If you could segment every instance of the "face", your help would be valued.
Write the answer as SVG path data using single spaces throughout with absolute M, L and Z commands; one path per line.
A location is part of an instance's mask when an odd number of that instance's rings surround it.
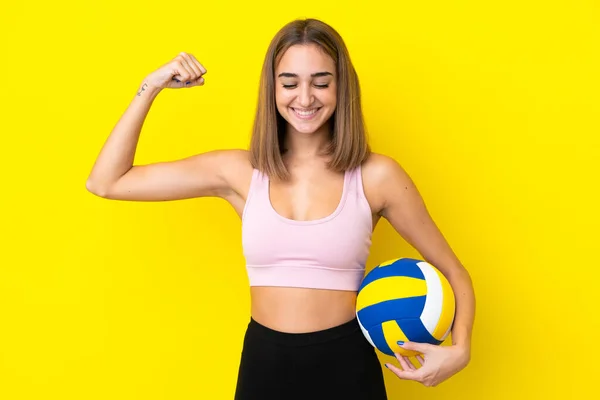
M 335 111 L 336 103 L 336 70 L 334 60 L 323 52 L 317 45 L 311 44 L 307 45 L 294 45 L 287 50 L 282 57 L 275 71 L 276 97 L 276 105 L 279 112 L 282 116 L 298 133 L 312 133 L 316 131 L 326 123 Z

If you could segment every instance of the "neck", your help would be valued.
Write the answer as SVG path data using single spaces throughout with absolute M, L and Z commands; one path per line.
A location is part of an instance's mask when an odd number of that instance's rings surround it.
M 290 125 L 287 127 L 285 143 L 286 153 L 286 157 L 290 159 L 302 159 L 317 158 L 321 157 L 329 144 L 331 135 L 329 124 L 325 124 L 318 130 L 310 134 L 299 132 Z

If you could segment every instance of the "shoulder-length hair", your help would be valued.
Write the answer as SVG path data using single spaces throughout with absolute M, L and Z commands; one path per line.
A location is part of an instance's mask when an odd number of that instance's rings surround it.
M 362 111 L 359 81 L 345 44 L 339 33 L 326 23 L 313 19 L 303 19 L 290 22 L 277 33 L 269 45 L 263 65 L 260 80 L 259 96 L 250 144 L 250 159 L 253 166 L 273 179 L 287 180 L 290 176 L 282 160 L 286 122 L 277 110 L 275 96 L 275 69 L 286 50 L 296 44 L 316 44 L 334 60 L 336 66 L 337 92 L 337 101 L 336 108 L 331 118 L 331 139 L 326 153 L 331 157 L 328 166 L 331 170 L 342 172 L 359 166 L 367 159 L 370 153 Z

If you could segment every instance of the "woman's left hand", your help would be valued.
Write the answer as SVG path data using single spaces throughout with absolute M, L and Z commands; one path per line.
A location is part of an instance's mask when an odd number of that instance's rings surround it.
M 401 369 L 389 363 L 385 364 L 393 373 L 401 379 L 412 380 L 417 381 L 428 387 L 434 387 L 460 371 L 470 362 L 470 351 L 468 347 L 462 347 L 457 345 L 447 346 L 439 346 L 425 343 L 407 342 L 400 346 L 407 350 L 415 350 L 424 356 L 415 356 L 421 366 L 416 368 L 407 357 L 397 354 L 396 357 L 400 364 Z

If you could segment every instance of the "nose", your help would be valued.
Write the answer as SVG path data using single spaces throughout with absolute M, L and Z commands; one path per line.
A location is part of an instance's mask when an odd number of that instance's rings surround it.
M 312 89 L 310 85 L 303 85 L 301 89 L 300 88 L 300 93 L 298 99 L 299 103 L 302 107 L 307 108 L 312 104 L 313 104 L 314 98 L 312 91 Z

